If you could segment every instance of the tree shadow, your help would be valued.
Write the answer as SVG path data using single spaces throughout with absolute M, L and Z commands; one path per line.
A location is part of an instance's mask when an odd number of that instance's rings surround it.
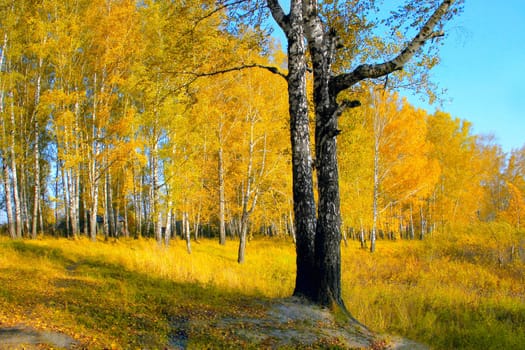
M 70 252 L 66 253 L 63 249 L 36 245 L 22 241 L 8 242 L 14 250 L 28 258 L 33 257 L 47 260 L 60 272 L 52 276 L 45 276 L 37 270 L 10 271 L 9 275 L 20 272 L 24 274 L 23 280 L 31 281 L 31 286 L 20 283 L 15 287 L 11 288 L 7 285 L 9 281 L 5 281 L 4 294 L 9 295 L 8 302 L 17 304 L 30 317 L 37 310 L 44 310 L 45 314 L 37 315 L 54 328 L 63 329 L 65 333 L 84 332 L 81 342 L 84 347 L 110 346 L 113 342 L 124 348 L 186 348 L 195 339 L 209 339 L 209 329 L 219 317 L 237 317 L 241 314 L 248 314 L 259 307 L 252 296 L 237 292 L 225 291 L 210 285 L 203 285 L 196 282 L 182 283 L 140 272 L 130 270 L 121 264 L 105 261 L 103 256 L 88 257 Z M 35 293 L 35 288 L 45 290 L 41 293 Z M 226 337 L 220 341 L 229 343 Z

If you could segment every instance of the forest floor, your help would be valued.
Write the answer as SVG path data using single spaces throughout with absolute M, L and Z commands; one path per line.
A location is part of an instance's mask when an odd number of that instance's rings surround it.
M 478 227 L 470 233 L 440 238 L 436 236 L 425 241 L 379 241 L 376 253 L 371 254 L 352 241 L 342 249 L 343 267 L 343 298 L 348 309 L 366 328 L 340 311 L 331 311 L 310 305 L 299 299 L 289 297 L 293 292 L 295 258 L 292 241 L 276 239 L 256 239 L 248 243 L 246 263 L 239 265 L 236 261 L 237 242 L 229 240 L 225 246 L 219 246 L 213 239 L 193 243 L 191 255 L 186 252 L 184 243 L 174 240 L 168 249 L 148 239 L 92 242 L 84 238 L 75 240 L 47 238 L 13 241 L 0 236 L 0 349 L 201 349 L 322 348 L 407 349 L 438 349 L 525 349 L 525 259 L 523 234 L 495 235 L 492 240 L 485 239 L 483 229 Z M 400 337 L 384 335 L 397 333 Z
M 191 320 L 180 315 L 172 316 L 170 320 L 171 329 L 165 349 L 177 349 L 197 348 L 191 344 L 189 337 L 197 329 L 201 330 L 205 329 L 228 336 L 230 345 L 234 343 L 240 348 L 277 349 L 301 349 L 330 348 L 353 349 L 370 349 L 425 350 L 430 348 L 422 344 L 403 338 L 375 334 L 353 319 L 339 317 L 338 321 L 331 311 L 308 303 L 298 298 L 290 298 L 261 302 L 257 313 L 243 316 L 218 318 L 211 322 L 204 320 Z M 21 325 L 6 327 L 0 326 L 0 349 L 76 349 L 89 348 L 90 344 L 85 344 L 61 332 L 41 330 Z M 205 348 L 215 348 L 213 344 L 207 344 Z M 215 343 L 221 348 L 221 343 Z
M 171 299 L 169 294 L 182 286 L 157 280 L 155 274 L 147 276 L 128 271 L 125 267 L 100 256 L 113 248 L 119 255 L 120 242 L 100 244 L 87 255 L 74 247 L 75 243 L 67 240 L 41 240 L 37 241 L 1 241 L 2 264 L 0 268 L 2 283 L 0 290 L 0 303 L 2 307 L 0 311 L 0 349 L 59 349 L 126 348 L 199 349 L 203 348 L 302 349 L 340 348 L 345 349 L 426 349 L 426 347 L 399 337 L 386 336 L 374 333 L 343 312 L 333 312 L 294 297 L 282 298 L 250 297 L 196 286 L 182 292 L 188 297 Z M 142 250 L 141 241 L 135 249 L 128 241 L 123 250 Z M 153 255 L 167 253 L 153 246 Z M 82 241 L 77 243 L 94 247 L 91 242 Z M 148 254 L 142 251 L 139 255 L 146 259 Z M 141 295 L 140 287 L 148 291 Z

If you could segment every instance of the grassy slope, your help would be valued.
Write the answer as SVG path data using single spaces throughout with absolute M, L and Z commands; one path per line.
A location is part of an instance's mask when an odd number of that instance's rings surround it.
M 93 243 L 83 239 L 78 241 L 48 239 L 16 242 L 0 239 L 0 327 L 22 323 L 36 328 L 59 330 L 74 337 L 90 348 L 104 347 L 127 348 L 161 348 L 171 340 L 188 338 L 188 346 L 201 347 L 203 343 L 226 347 L 247 346 L 232 333 L 217 332 L 211 327 L 183 328 L 188 322 L 213 325 L 214 321 L 226 317 L 243 317 L 260 311 L 260 304 L 254 301 L 289 296 L 293 290 L 295 258 L 291 242 L 259 240 L 249 242 L 246 263 L 240 267 L 236 262 L 236 243 L 230 242 L 223 248 L 214 241 L 204 241 L 193 246 L 193 254 L 188 256 L 182 243 L 176 241 L 169 249 L 158 248 L 154 242 L 145 240 Z M 494 252 L 497 247 L 483 242 L 472 233 L 453 241 L 438 238 L 424 242 L 379 242 L 377 253 L 372 255 L 358 248 L 356 242 L 343 249 L 343 276 L 344 296 L 349 310 L 361 321 L 376 331 L 395 333 L 426 343 L 437 349 L 525 349 L 525 268 L 521 262 L 499 264 Z M 182 329 L 185 334 L 173 334 L 173 328 Z
M 374 256 L 362 251 L 356 251 L 352 257 L 345 253 L 344 296 L 348 307 L 360 321 L 376 330 L 399 334 L 428 344 L 437 349 L 525 349 L 525 266 L 522 261 L 507 262 L 500 266 L 498 262 L 496 248 L 475 232 L 465 232 L 463 237 L 440 237 L 423 242 L 381 243 L 378 252 Z

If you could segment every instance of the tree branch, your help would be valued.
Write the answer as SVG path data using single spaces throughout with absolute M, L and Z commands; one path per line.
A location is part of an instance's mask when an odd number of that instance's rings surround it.
M 272 73 L 278 75 L 287 80 L 287 75 L 282 72 L 276 67 L 263 65 L 253 63 L 255 64 L 251 64 L 228 68 L 211 72 L 200 73 L 194 72 L 184 72 L 186 71 L 178 72 L 169 72 L 169 73 L 193 76 L 196 79 L 192 79 L 191 82 L 198 78 L 203 77 L 208 77 L 232 72 L 236 71 L 240 71 L 245 69 L 258 68 L 267 70 Z
M 386 62 L 378 64 L 364 64 L 357 67 L 351 72 L 334 77 L 331 82 L 333 91 L 337 94 L 344 90 L 365 79 L 372 78 L 378 78 L 398 70 L 402 70 L 404 65 L 414 56 L 425 43 L 427 41 L 443 34 L 440 32 L 434 32 L 434 28 L 447 12 L 455 0 L 444 0 L 427 21 L 417 34 L 395 58 Z
M 282 77 L 283 79 L 287 80 L 287 75 L 282 72 L 276 67 L 269 66 L 258 64 L 251 64 L 247 65 L 239 66 L 216 71 L 203 73 L 184 71 L 163 71 L 163 73 L 171 74 L 186 75 L 192 77 L 183 83 L 171 89 L 159 99 L 163 102 L 167 98 L 173 94 L 184 89 L 188 89 L 194 82 L 201 78 L 214 76 L 228 73 L 236 71 L 240 71 L 245 69 L 258 68 L 267 70 L 272 73 Z
M 334 116 L 337 118 L 340 117 L 345 110 L 351 108 L 355 108 L 361 106 L 361 102 L 358 100 L 346 100 L 346 99 L 339 103 L 338 109 L 334 112 Z
M 242 4 L 246 0 L 237 0 L 230 2 L 226 2 L 218 6 L 199 18 L 197 18 L 192 29 L 195 30 L 199 23 L 206 19 L 211 17 L 215 14 L 223 10 L 236 5 Z
M 269 9 L 272 15 L 272 16 L 279 26 L 282 28 L 287 36 L 290 29 L 289 20 L 289 16 L 285 14 L 283 9 L 281 5 L 279 4 L 278 0 L 267 0 L 266 2 Z

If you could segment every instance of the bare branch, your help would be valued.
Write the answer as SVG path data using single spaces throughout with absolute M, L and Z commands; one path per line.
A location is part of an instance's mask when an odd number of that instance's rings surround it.
M 289 22 L 289 16 L 286 15 L 282 7 L 279 3 L 278 0 L 267 0 L 267 5 L 274 19 L 287 35 L 288 35 L 289 29 L 290 29 Z
M 427 21 L 417 34 L 395 58 L 386 62 L 378 64 L 364 64 L 359 66 L 352 72 L 334 77 L 332 81 L 332 88 L 336 94 L 352 86 L 362 80 L 370 78 L 378 78 L 398 70 L 402 70 L 404 65 L 412 58 L 427 41 L 441 35 L 441 32 L 434 32 L 434 28 L 440 20 L 444 17 L 455 0 L 444 0 Z
M 200 73 L 196 72 L 169 72 L 169 73 L 185 75 L 193 76 L 195 78 L 190 81 L 192 82 L 201 77 L 208 77 L 232 72 L 237 71 L 254 68 L 258 68 L 267 70 L 272 73 L 278 75 L 287 80 L 287 75 L 282 72 L 276 67 L 263 65 L 253 63 L 255 64 L 250 64 L 234 67 L 226 68 L 226 69 L 209 72 Z
M 242 70 L 254 68 L 258 68 L 267 70 L 272 73 L 282 77 L 283 79 L 287 80 L 287 76 L 276 67 L 263 65 L 259 64 L 250 64 L 209 72 L 202 73 L 187 71 L 165 71 L 162 73 L 171 74 L 182 75 L 186 75 L 190 77 L 187 81 L 170 89 L 164 95 L 160 97 L 160 101 L 164 102 L 163 101 L 174 94 L 185 89 L 187 89 L 196 81 L 201 78 L 214 76 Z
M 239 5 L 246 1 L 247 0 L 237 0 L 229 2 L 227 1 L 212 9 L 208 12 L 201 16 L 195 19 L 193 26 L 191 30 L 192 31 L 194 31 L 199 24 L 205 20 L 209 18 L 210 18 L 216 14 L 221 11 L 237 5 Z M 171 18 L 176 16 L 179 15 L 179 11 L 176 10 L 167 17 Z
M 441 31 L 437 32 L 433 32 L 431 36 L 430 35 L 429 39 L 439 38 L 440 37 L 444 37 L 445 35 L 444 31 Z

